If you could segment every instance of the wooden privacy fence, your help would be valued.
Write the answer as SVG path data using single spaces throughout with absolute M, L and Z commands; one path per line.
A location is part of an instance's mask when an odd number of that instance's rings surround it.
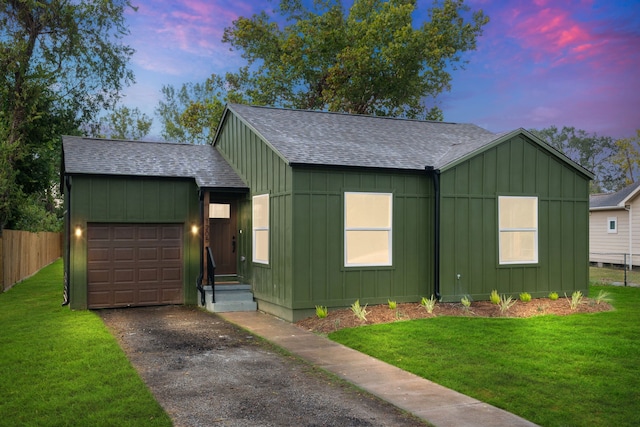
M 4 229 L 0 238 L 0 290 L 5 291 L 10 288 L 16 283 L 32 275 L 61 256 L 62 252 L 62 233 L 44 232 L 37 233 L 9 230 Z

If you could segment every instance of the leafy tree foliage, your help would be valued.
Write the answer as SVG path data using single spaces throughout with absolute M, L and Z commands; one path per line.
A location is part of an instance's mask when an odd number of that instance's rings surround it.
M 128 140 L 140 140 L 149 134 L 153 121 L 149 116 L 141 112 L 139 108 L 130 108 L 122 106 L 115 109 L 105 116 L 101 117 L 98 124 L 88 131 L 89 135 L 99 138 L 104 138 Z
M 347 14 L 340 0 L 318 0 L 310 10 L 299 0 L 281 0 L 277 12 L 282 19 L 273 18 L 264 12 L 248 18 L 240 17 L 225 31 L 223 40 L 242 53 L 249 64 L 237 73 L 226 76 L 235 91 L 254 104 L 271 105 L 306 109 L 416 118 L 442 119 L 442 113 L 437 106 L 427 107 L 425 99 L 435 100 L 437 96 L 451 87 L 449 69 L 464 65 L 462 53 L 476 49 L 476 39 L 489 19 L 480 9 L 472 13 L 463 0 L 445 0 L 428 11 L 429 20 L 418 26 L 412 21 L 416 10 L 416 0 L 355 0 Z M 285 25 L 278 24 L 284 19 Z
M 79 124 L 89 122 L 100 110 L 111 108 L 116 102 L 123 87 L 133 81 L 133 74 L 126 66 L 133 50 L 120 42 L 129 32 L 125 24 L 124 11 L 132 6 L 128 0 L 90 0 L 79 2 L 64 0 L 37 1 L 33 0 L 0 0 L 0 130 L 2 134 L 0 154 L 0 229 L 17 221 L 19 201 L 35 193 L 41 195 L 35 200 L 47 200 L 44 205 L 51 212 L 51 188 L 57 172 L 56 160 L 59 153 L 59 134 L 76 134 Z
M 638 175 L 638 169 L 640 169 L 640 129 L 637 129 L 634 137 L 618 139 L 615 143 L 617 151 L 612 160 L 615 165 L 619 166 L 624 177 L 624 184 L 629 185 L 635 182 Z
M 221 118 L 226 102 L 244 102 L 243 98 L 238 92 L 226 90 L 230 85 L 220 76 L 213 74 L 203 83 L 185 83 L 178 91 L 171 85 L 162 86 L 163 98 L 156 109 L 156 113 L 160 118 L 162 125 L 162 137 L 169 141 L 203 144 L 210 142 Z
M 605 136 L 599 136 L 594 133 L 590 134 L 586 131 L 566 126 L 559 130 L 555 125 L 544 129 L 531 131 L 536 134 L 552 146 L 562 152 L 568 157 L 577 163 L 591 171 L 595 174 L 595 179 L 592 181 L 590 191 L 594 193 L 614 191 L 624 186 L 624 178 L 619 167 L 614 161 L 617 151 L 613 138 Z

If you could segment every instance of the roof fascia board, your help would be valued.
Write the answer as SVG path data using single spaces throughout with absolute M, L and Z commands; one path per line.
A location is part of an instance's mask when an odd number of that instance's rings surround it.
M 235 111 L 233 109 L 231 105 L 227 104 L 224 111 L 223 116 L 221 120 L 218 128 L 215 135 L 213 145 L 216 145 L 223 126 L 225 120 L 230 111 L 233 114 L 245 125 L 253 132 L 274 152 L 282 159 L 285 164 L 289 165 L 288 159 L 281 153 L 256 129 L 249 123 L 239 114 Z
M 602 207 L 591 207 L 590 206 L 589 211 L 598 211 L 617 210 L 625 210 L 624 206 L 606 206 Z
M 638 185 L 628 196 L 619 203 L 620 206 L 623 207 L 630 201 L 634 198 L 636 197 L 636 196 L 640 191 L 640 185 Z
M 536 144 L 536 145 L 560 160 L 568 164 L 582 174 L 590 179 L 594 179 L 594 174 L 569 158 L 565 155 L 548 144 L 536 136 L 522 128 L 520 128 L 500 136 L 490 143 L 483 146 L 476 150 L 471 152 L 460 158 L 440 168 L 442 172 L 450 169 L 468 160 L 485 151 L 495 147 L 500 144 L 516 136 L 523 135 Z
M 347 165 L 326 164 L 304 163 L 297 163 L 291 163 L 288 165 L 292 168 L 302 169 L 343 170 L 365 171 L 370 172 L 380 172 L 380 171 L 396 173 L 403 173 L 407 174 L 424 173 L 424 169 L 407 169 L 399 168 L 381 167 L 369 166 Z

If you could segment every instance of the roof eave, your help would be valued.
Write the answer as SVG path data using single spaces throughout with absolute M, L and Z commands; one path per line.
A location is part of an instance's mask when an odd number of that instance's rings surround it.
M 591 207 L 590 206 L 589 211 L 597 211 L 616 210 L 625 210 L 625 207 L 623 206 L 619 206 L 615 205 L 617 206 L 607 206 L 595 207 Z
M 624 206 L 625 205 L 634 198 L 635 198 L 640 191 L 640 185 L 638 185 L 629 195 L 620 202 L 620 205 Z
M 387 167 L 375 166 L 352 165 L 321 163 L 292 162 L 288 164 L 292 168 L 322 169 L 336 169 L 349 170 L 372 171 L 383 171 L 409 173 L 424 173 L 424 168 L 417 169 L 411 168 Z

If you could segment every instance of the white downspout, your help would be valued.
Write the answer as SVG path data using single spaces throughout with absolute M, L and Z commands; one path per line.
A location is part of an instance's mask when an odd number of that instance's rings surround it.
M 628 208 L 629 216 L 629 270 L 630 272 L 633 268 L 633 247 L 632 218 L 632 205 L 629 205 L 629 210 Z

